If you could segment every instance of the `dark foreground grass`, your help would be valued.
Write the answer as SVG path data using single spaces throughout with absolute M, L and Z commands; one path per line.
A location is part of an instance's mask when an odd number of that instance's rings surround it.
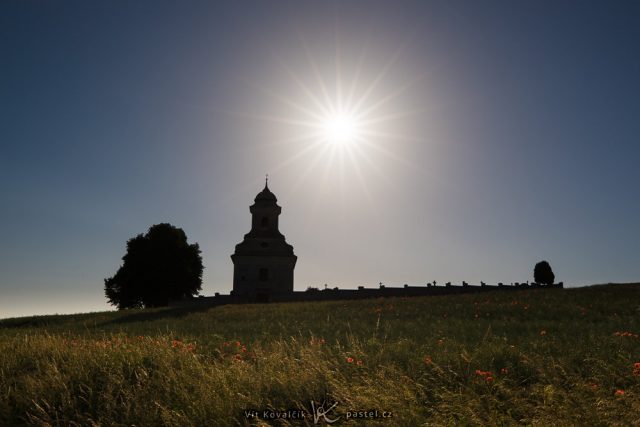
M 216 307 L 207 311 L 147 310 L 0 320 L 0 425 L 262 425 L 312 425 L 314 420 L 309 412 L 303 420 L 267 421 L 261 418 L 246 418 L 244 410 L 262 410 L 311 409 L 310 402 L 340 402 L 327 417 L 341 417 L 338 423 L 384 425 L 640 425 L 640 304 L 640 285 L 611 285 L 569 290 L 534 290 L 431 297 Z M 391 411 L 393 418 L 346 421 L 347 410 Z

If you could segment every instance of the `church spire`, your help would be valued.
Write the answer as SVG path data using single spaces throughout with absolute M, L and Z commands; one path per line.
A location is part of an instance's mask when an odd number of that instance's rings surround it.
M 268 174 L 265 174 L 265 186 L 263 190 L 256 196 L 255 201 L 258 202 L 273 202 L 273 203 L 277 202 L 276 196 L 272 193 L 268 187 Z

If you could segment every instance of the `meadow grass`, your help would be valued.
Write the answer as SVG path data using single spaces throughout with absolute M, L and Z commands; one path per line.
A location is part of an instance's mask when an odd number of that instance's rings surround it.
M 340 402 L 330 417 L 341 416 L 340 424 L 387 425 L 640 425 L 640 285 L 630 284 L 559 290 L 540 289 L 445 296 L 253 305 L 231 305 L 196 311 L 169 309 L 139 310 L 0 320 L 0 425 L 313 425 L 313 419 L 268 421 L 245 417 L 244 410 L 310 409 L 310 402 Z M 392 411 L 392 418 L 345 421 L 346 410 Z

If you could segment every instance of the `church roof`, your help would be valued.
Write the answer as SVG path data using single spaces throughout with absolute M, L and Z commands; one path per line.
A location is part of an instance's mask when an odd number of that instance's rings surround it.
M 256 202 L 261 201 L 271 201 L 276 202 L 277 200 L 276 196 L 270 191 L 267 184 L 265 184 L 265 188 L 259 193 L 258 194 L 255 199 Z

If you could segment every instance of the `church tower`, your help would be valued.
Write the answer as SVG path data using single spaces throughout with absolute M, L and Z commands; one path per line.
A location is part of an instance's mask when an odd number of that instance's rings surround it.
M 245 235 L 242 242 L 236 245 L 235 252 L 231 257 L 234 265 L 233 295 L 252 301 L 265 302 L 269 301 L 273 295 L 293 292 L 293 273 L 297 258 L 293 252 L 293 247 L 285 242 L 285 236 L 278 231 L 278 218 L 281 212 L 281 207 L 277 205 L 277 198 L 269 189 L 267 180 L 265 187 L 255 198 L 255 203 L 249 208 L 252 215 L 252 224 L 250 232 Z

